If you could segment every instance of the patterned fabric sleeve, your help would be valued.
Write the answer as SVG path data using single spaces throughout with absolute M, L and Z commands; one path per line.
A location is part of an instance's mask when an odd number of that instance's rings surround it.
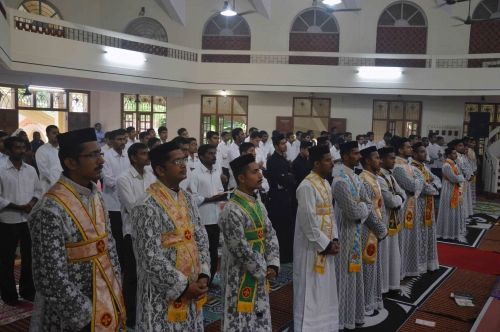
M 454 183 L 460 183 L 465 181 L 465 180 L 462 174 L 457 175 L 453 172 L 451 166 L 448 164 L 444 164 L 442 168 L 442 170 L 443 176 L 447 178 L 449 182 Z
M 421 172 L 421 171 L 415 168 L 414 170 L 414 174 L 415 174 L 417 179 L 421 181 L 423 183 L 423 187 L 421 192 L 420 195 L 423 196 L 428 195 L 432 195 L 434 196 L 439 194 L 439 192 L 434 186 L 431 181 L 431 183 L 429 183 L 425 182 L 425 180 L 424 176 Z
M 415 193 L 416 191 L 416 181 L 408 175 L 403 167 L 395 167 L 393 171 L 394 177 L 398 183 L 404 190 Z
M 401 206 L 403 202 L 402 198 L 398 195 L 394 194 L 393 193 L 390 189 L 386 181 L 383 177 L 379 177 L 378 180 L 379 184 L 381 188 L 382 195 L 384 202 L 385 206 L 390 209 L 395 209 L 401 207 Z
M 394 177 L 391 178 L 394 180 L 395 191 L 399 194 L 400 194 L 404 202 L 407 198 L 407 196 L 405 191 L 403 190 Z
M 342 210 L 342 213 L 350 220 L 360 220 L 362 221 L 367 218 L 369 213 L 369 209 L 366 203 L 362 202 L 356 202 L 352 196 L 350 191 L 346 182 L 342 180 L 335 180 L 332 185 L 332 193 L 336 203 L 337 203 Z
M 73 330 L 77 331 L 81 329 L 90 322 L 92 313 L 92 303 L 91 299 L 84 295 L 76 285 L 71 282 L 67 273 L 67 269 L 68 259 L 65 247 L 65 242 L 61 218 L 49 210 L 39 209 L 31 217 L 29 222 L 32 244 L 32 259 L 33 279 L 37 292 L 43 296 L 47 304 L 57 312 L 64 330 Z
M 189 201 L 193 214 L 192 222 L 194 226 L 195 230 L 195 238 L 197 245 L 200 257 L 201 265 L 201 273 L 205 274 L 210 277 L 210 256 L 209 251 L 208 236 L 205 227 L 202 225 L 198 207 L 195 200 L 191 195 L 186 193 L 186 197 L 190 197 Z
M 380 239 L 384 238 L 387 234 L 387 228 L 381 219 L 379 219 L 375 211 L 372 206 L 371 206 L 369 215 L 364 224 L 370 229 L 370 231 L 374 233 L 376 237 Z M 368 183 L 364 182 L 363 184 L 365 192 L 368 198 L 372 199 L 375 195 L 371 187 Z
M 230 253 L 234 257 L 234 261 L 238 262 L 254 277 L 259 280 L 263 280 L 266 276 L 267 272 L 267 263 L 263 255 L 253 250 L 251 246 L 247 241 L 245 237 L 244 222 L 246 218 L 240 210 L 232 203 L 228 203 L 222 213 L 219 219 L 219 226 L 223 235 L 226 247 Z
M 172 265 L 172 261 L 167 260 L 164 251 L 161 246 L 162 223 L 164 222 L 156 209 L 145 204 L 141 204 L 136 206 L 132 209 L 130 217 L 135 226 L 133 239 L 135 252 L 137 256 L 137 264 L 141 266 L 143 273 L 147 274 L 147 279 L 161 287 L 164 288 L 168 297 L 165 301 L 176 299 L 183 293 L 188 283 L 186 276 Z

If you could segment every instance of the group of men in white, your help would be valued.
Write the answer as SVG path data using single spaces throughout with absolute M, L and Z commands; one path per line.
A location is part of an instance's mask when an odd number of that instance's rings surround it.
M 261 171 L 277 146 L 265 131 L 251 130 L 249 136 L 240 128 L 222 133 L 207 132 L 206 143 L 199 147 L 183 128 L 170 143 L 166 127 L 159 128 L 160 139 L 136 141 L 135 128 L 119 129 L 107 133 L 107 142 L 96 143 L 101 134 L 91 129 L 60 134 L 56 125 L 46 128 L 47 142 L 36 151 L 37 170 L 23 162 L 24 142 L 16 137 L 0 136 L 0 215 L 1 297 L 6 304 L 19 304 L 14 277 L 14 262 L 17 243 L 21 242 L 22 274 L 19 290 L 21 297 L 36 301 L 31 330 L 90 331 L 124 326 L 140 331 L 203 331 L 202 308 L 216 272 L 221 273 L 224 312 L 221 325 L 223 331 L 271 330 L 268 280 L 280 273 L 280 246 L 260 196 L 270 189 Z M 294 330 L 299 331 L 335 331 L 363 326 L 366 317 L 383 308 L 383 294 L 399 290 L 403 279 L 439 269 L 436 238 L 466 241 L 465 219 L 473 213 L 477 164 L 471 140 L 453 140 L 445 150 L 436 143 L 436 134 L 429 134 L 429 143 L 386 134 L 380 143 L 374 143 L 370 132 L 366 142 L 343 140 L 341 144 L 325 143 L 308 148 L 307 158 L 311 171 L 296 188 L 297 210 L 293 240 Z M 301 141 L 288 134 L 286 158 L 291 162 L 301 155 Z M 222 250 L 222 263 L 218 268 L 219 246 Z M 91 164 L 83 165 L 79 158 L 87 158 Z M 102 199 L 95 183 L 101 182 Z M 303 134 L 302 141 L 311 139 L 310 134 Z M 254 149 L 242 149 L 250 142 Z M 156 136 L 154 130 L 148 134 L 150 139 Z M 66 263 L 71 271 L 65 274 Z

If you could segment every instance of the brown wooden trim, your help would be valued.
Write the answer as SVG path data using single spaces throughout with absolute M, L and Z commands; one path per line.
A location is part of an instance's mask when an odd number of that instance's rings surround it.
M 371 130 L 373 131 L 374 129 L 373 125 L 375 121 L 386 121 L 386 133 L 390 128 L 390 121 L 403 121 L 403 134 L 405 133 L 406 127 L 406 122 L 417 122 L 418 126 L 417 135 L 422 135 L 422 129 L 423 107 L 423 102 L 415 100 L 392 100 L 378 99 L 374 99 L 372 105 L 372 126 Z M 406 120 L 406 108 L 408 103 L 416 103 L 420 104 L 420 112 L 418 122 L 414 120 Z M 394 119 L 394 120 L 390 118 L 390 102 L 403 102 L 403 119 Z M 389 103 L 389 107 L 387 113 L 387 118 L 374 118 L 375 104 L 378 102 L 385 102 Z

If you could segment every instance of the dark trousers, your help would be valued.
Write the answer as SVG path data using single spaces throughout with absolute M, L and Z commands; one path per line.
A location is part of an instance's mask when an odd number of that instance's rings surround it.
M 117 211 L 109 211 L 109 215 L 111 227 L 112 234 L 116 244 L 116 248 L 119 260 L 120 266 L 123 269 L 124 261 L 124 253 L 123 244 L 124 240 L 123 238 L 122 223 L 121 212 Z
M 228 168 L 222 167 L 222 174 L 223 174 L 227 177 L 228 181 L 228 182 L 224 183 L 223 184 L 224 190 L 227 191 L 228 189 L 228 185 L 230 176 L 230 173 Z
M 209 244 L 209 250 L 211 262 L 210 270 L 211 276 L 211 281 L 212 281 L 217 271 L 218 259 L 218 251 L 220 231 L 218 225 L 214 224 L 215 225 L 205 225 L 206 231 L 208 236 Z
M 14 274 L 15 254 L 18 243 L 20 243 L 21 263 L 21 274 L 19 284 L 19 289 L 21 297 L 32 300 L 34 296 L 35 292 L 32 275 L 31 244 L 31 240 L 28 226 L 26 222 L 14 224 L 0 223 L 0 287 L 1 297 L 4 302 L 10 302 L 18 300 L 18 294 L 16 288 L 16 283 Z
M 127 318 L 127 326 L 134 328 L 136 319 L 136 299 L 137 285 L 136 262 L 134 254 L 133 249 L 132 239 L 130 235 L 126 235 L 123 242 L 124 262 L 121 267 L 123 276 L 123 294 L 126 308 Z

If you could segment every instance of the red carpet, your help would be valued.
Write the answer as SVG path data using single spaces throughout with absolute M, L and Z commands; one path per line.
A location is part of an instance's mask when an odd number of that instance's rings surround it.
M 438 243 L 439 262 L 443 265 L 452 266 L 462 269 L 488 274 L 500 275 L 500 253 L 480 250 L 476 248 L 469 248 L 460 246 Z

